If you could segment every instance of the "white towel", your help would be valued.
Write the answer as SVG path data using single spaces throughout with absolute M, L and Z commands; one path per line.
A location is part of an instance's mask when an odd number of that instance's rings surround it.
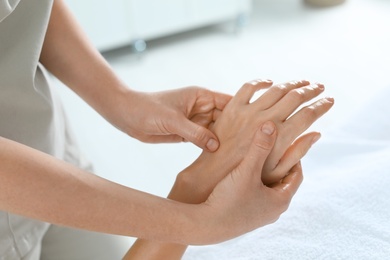
M 236 239 L 217 245 L 201 247 L 190 247 L 183 260 L 207 259 L 246 259 L 289 259 L 390 259 L 390 122 L 389 118 L 390 104 L 386 100 L 390 93 L 386 93 L 380 94 L 348 120 L 343 126 L 320 141 L 303 163 L 305 179 L 300 189 L 294 198 L 289 209 L 276 223 L 259 229 Z

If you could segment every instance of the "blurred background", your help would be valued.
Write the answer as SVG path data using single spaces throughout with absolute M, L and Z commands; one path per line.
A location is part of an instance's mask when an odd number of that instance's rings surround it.
M 343 4 L 326 8 L 307 5 L 303 0 L 210 0 L 115 0 L 85 1 L 68 0 L 69 5 L 94 44 L 103 54 L 121 78 L 132 88 L 145 91 L 157 91 L 193 85 L 201 86 L 233 95 L 244 82 L 258 78 L 268 78 L 277 83 L 293 80 L 304 79 L 325 84 L 326 88 L 324 96 L 334 96 L 336 103 L 334 108 L 310 129 L 322 132 L 324 137 L 380 89 L 390 87 L 389 69 L 390 59 L 390 0 L 348 0 Z M 200 150 L 191 144 L 145 144 L 131 138 L 116 130 L 67 88 L 56 82 L 75 133 L 84 152 L 93 163 L 97 174 L 103 177 L 130 187 L 161 196 L 166 196 L 178 173 L 187 166 L 200 154 Z M 322 149 L 320 140 L 315 149 Z

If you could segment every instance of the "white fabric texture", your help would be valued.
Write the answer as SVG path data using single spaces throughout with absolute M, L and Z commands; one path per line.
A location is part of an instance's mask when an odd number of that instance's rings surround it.
M 6 18 L 15 8 L 19 2 L 21 0 L 0 0 L 0 22 Z
M 217 245 L 202 247 L 190 247 L 183 260 L 208 259 L 282 259 L 389 259 L 390 253 L 390 159 L 390 125 L 388 117 L 390 110 L 390 105 L 386 98 L 390 95 L 390 90 L 384 89 L 376 97 L 369 101 L 343 124 L 323 136 L 323 140 L 318 143 L 303 162 L 305 179 L 300 189 L 294 198 L 289 208 L 276 223 L 256 230 L 239 238 Z
M 131 244 L 127 238 L 119 236 L 93 232 L 51 225 L 42 242 L 42 248 L 39 260 L 110 260 L 121 260 L 129 248 Z

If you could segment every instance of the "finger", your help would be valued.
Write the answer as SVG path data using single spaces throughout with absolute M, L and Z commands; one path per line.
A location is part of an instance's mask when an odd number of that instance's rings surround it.
M 305 80 L 301 80 L 299 81 L 292 81 L 287 83 L 274 85 L 255 101 L 255 102 L 252 103 L 257 106 L 258 109 L 263 110 L 267 109 L 271 107 L 286 95 L 290 91 L 294 89 L 309 85 L 310 83 L 311 82 Z
M 215 121 L 214 116 L 214 111 L 210 111 L 209 113 L 195 114 L 197 115 L 192 116 L 189 120 L 201 126 L 208 128 L 208 125 L 213 121 Z
M 213 121 L 216 121 L 222 113 L 222 111 L 220 110 L 214 110 L 213 113 Z
M 282 121 L 286 120 L 298 107 L 317 96 L 323 92 L 325 88 L 322 84 L 312 84 L 310 85 L 294 89 L 290 91 L 277 103 L 270 109 L 272 115 Z
M 306 154 L 315 142 L 319 140 L 322 134 L 315 132 L 309 133 L 298 138 L 286 151 L 276 166 L 274 170 L 267 172 L 263 171 L 262 177 L 263 183 L 267 185 L 277 182 L 282 179 L 288 174 L 289 170 L 301 160 Z
M 186 118 L 177 123 L 176 128 L 173 132 L 182 137 L 188 141 L 196 145 L 202 149 L 212 152 L 216 151 L 219 146 L 219 142 L 217 136 L 210 131 L 206 128 L 195 123 Z
M 335 101 L 331 98 L 326 98 L 319 100 L 308 106 L 303 108 L 296 113 L 286 121 L 284 123 L 280 130 L 280 134 L 272 153 L 267 160 L 267 166 L 266 171 L 269 172 L 275 168 L 280 159 L 283 155 L 288 147 L 292 144 L 292 142 L 306 130 L 318 119 L 326 113 L 333 105 Z
M 287 210 L 287 209 L 290 204 L 293 197 L 296 193 L 300 186 L 303 180 L 303 177 L 301 163 L 299 162 L 291 169 L 288 175 L 279 182 L 271 185 L 271 189 L 277 192 L 278 196 L 273 196 L 274 205 L 281 205 L 280 207 L 283 211 Z
M 265 161 L 267 157 L 272 149 L 275 142 L 276 136 L 276 128 L 273 122 L 267 121 L 257 130 L 251 145 L 247 154 L 244 158 L 239 167 L 241 173 L 246 173 L 251 174 L 255 176 L 261 176 L 261 172 Z M 261 178 L 256 178 L 260 181 L 261 181 Z
M 172 143 L 187 142 L 182 137 L 174 134 L 171 134 L 167 135 L 154 135 L 139 137 L 138 139 L 143 142 L 148 143 Z
M 214 97 L 215 105 L 216 109 L 221 110 L 223 110 L 227 104 L 228 103 L 229 103 L 233 96 L 225 94 L 216 92 L 214 92 Z
M 215 109 L 207 113 L 201 113 L 193 115 L 191 118 L 188 118 L 193 122 L 194 122 L 199 125 L 205 126 L 205 127 L 211 123 L 216 121 L 222 113 L 222 111 L 218 109 Z
M 272 85 L 272 81 L 270 80 L 254 80 L 244 84 L 238 91 L 233 99 L 235 103 L 236 102 L 242 104 L 248 104 L 253 96 L 258 90 L 270 87 Z
M 293 131 L 293 128 L 300 127 L 296 130 L 300 132 L 299 134 L 306 130 L 309 127 L 319 118 L 329 111 L 334 104 L 334 99 L 330 97 L 326 97 L 316 101 L 313 103 L 301 109 L 287 120 L 285 123 L 286 128 L 288 128 L 288 131 Z
M 298 162 L 289 172 L 289 174 L 279 182 L 271 186 L 274 190 L 282 192 L 286 198 L 286 199 L 291 200 L 291 199 L 296 193 L 303 180 L 303 174 L 302 169 L 301 162 Z

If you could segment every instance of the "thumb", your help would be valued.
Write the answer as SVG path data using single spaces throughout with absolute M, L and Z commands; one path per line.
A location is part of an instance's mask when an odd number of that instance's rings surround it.
M 241 171 L 250 174 L 254 175 L 258 175 L 260 181 L 261 179 L 262 169 L 266 159 L 270 153 L 274 145 L 276 138 L 277 133 L 276 128 L 274 123 L 270 121 L 267 121 L 257 130 L 254 137 L 251 145 L 247 154 L 244 158 L 241 164 Z
M 217 150 L 219 146 L 219 142 L 217 136 L 212 132 L 206 128 L 199 125 L 185 118 L 177 129 L 177 134 L 184 138 L 186 140 L 193 143 L 202 149 L 212 152 Z

